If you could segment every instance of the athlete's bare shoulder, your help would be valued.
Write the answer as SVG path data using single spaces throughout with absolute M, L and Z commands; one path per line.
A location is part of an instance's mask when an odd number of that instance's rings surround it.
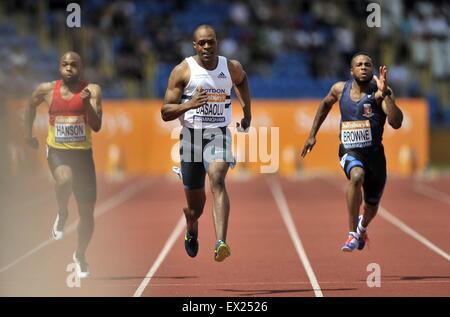
M 228 65 L 230 67 L 243 69 L 242 66 L 242 64 L 238 61 L 234 59 L 227 59 Z
M 337 82 L 332 86 L 332 90 L 336 93 L 342 94 L 343 91 L 345 86 L 345 81 L 339 81 Z
M 332 86 L 330 90 L 330 94 L 334 96 L 335 98 L 340 99 L 341 96 L 343 92 L 345 86 L 345 82 L 343 81 L 338 81 Z
M 87 83 L 89 84 L 85 87 L 87 88 L 92 92 L 96 93 L 100 93 L 101 92 L 101 88 L 100 85 L 93 83 Z
M 54 88 L 56 83 L 56 81 L 51 81 L 53 82 L 44 82 L 39 84 L 35 91 L 36 93 L 41 94 L 47 94 L 51 92 Z
M 242 82 L 245 77 L 246 74 L 243 68 L 241 63 L 239 61 L 232 59 L 227 59 L 227 63 L 228 69 L 232 78 L 233 83 L 237 85 L 238 85 Z
M 183 83 L 186 85 L 188 84 L 190 76 L 190 68 L 185 58 L 184 60 L 177 65 L 175 66 L 170 75 L 170 80 L 174 83 Z
M 43 102 L 44 101 L 46 101 L 49 105 L 51 102 L 52 96 L 52 92 L 55 86 L 56 82 L 57 81 L 54 81 L 50 82 L 46 82 L 40 83 L 34 91 L 31 98 L 31 103 L 33 106 L 37 106 Z

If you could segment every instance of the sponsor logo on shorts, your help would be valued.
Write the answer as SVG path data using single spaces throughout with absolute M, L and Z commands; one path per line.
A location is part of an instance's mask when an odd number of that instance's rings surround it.
M 343 169 L 345 166 L 345 164 L 348 153 L 347 153 L 343 155 L 340 161 L 340 164 Z

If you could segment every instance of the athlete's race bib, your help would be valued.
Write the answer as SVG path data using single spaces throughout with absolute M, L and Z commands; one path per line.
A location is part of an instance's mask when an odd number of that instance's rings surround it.
M 350 121 L 342 122 L 341 135 L 341 142 L 345 148 L 359 148 L 368 147 L 372 145 L 372 138 L 370 120 L 365 120 L 363 121 Z
M 203 106 L 196 109 L 195 108 L 195 113 L 193 117 L 193 121 L 195 122 L 218 123 L 225 122 L 226 117 L 224 113 L 225 109 L 225 105 L 222 103 L 223 104 L 217 103 L 207 103 L 207 104 Z
M 55 143 L 63 143 L 82 142 L 86 141 L 85 121 L 83 116 L 56 116 L 54 125 L 55 129 Z

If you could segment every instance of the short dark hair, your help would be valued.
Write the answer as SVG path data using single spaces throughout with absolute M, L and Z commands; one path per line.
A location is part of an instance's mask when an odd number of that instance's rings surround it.
M 357 57 L 363 55 L 369 57 L 371 60 L 372 58 L 367 52 L 363 51 L 358 51 L 360 52 L 355 53 L 351 58 L 350 64 L 352 64 L 353 60 Z
M 206 24 L 201 24 L 203 25 L 199 25 L 195 30 L 193 34 L 193 39 L 194 43 L 196 40 L 196 35 L 199 30 L 204 29 L 209 29 L 213 31 L 215 35 L 216 33 L 216 32 L 214 28 L 210 25 Z

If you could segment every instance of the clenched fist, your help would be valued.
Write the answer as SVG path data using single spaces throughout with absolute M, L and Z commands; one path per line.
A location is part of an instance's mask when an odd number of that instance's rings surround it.
M 208 96 L 205 90 L 201 87 L 197 87 L 196 90 L 195 94 L 192 96 L 191 103 L 191 109 L 195 109 L 203 106 L 207 104 L 208 100 Z
M 81 100 L 84 102 L 89 102 L 89 101 L 91 97 L 91 93 L 89 89 L 87 88 L 85 88 L 81 91 L 80 96 Z

